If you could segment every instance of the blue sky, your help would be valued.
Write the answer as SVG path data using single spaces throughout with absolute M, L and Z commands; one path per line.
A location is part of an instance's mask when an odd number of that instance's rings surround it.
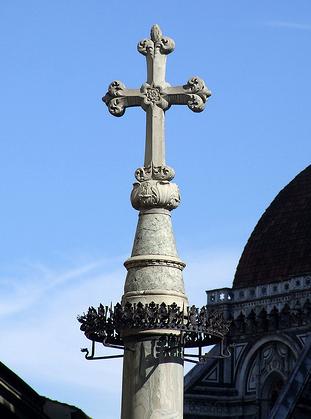
M 202 77 L 213 93 L 204 112 L 196 115 L 184 107 L 170 108 L 166 119 L 167 163 L 176 169 L 176 179 L 182 194 L 182 205 L 172 213 L 179 254 L 189 264 L 185 272 L 185 283 L 191 302 L 200 305 L 205 303 L 205 289 L 231 284 L 236 264 L 248 237 L 261 214 L 279 190 L 310 162 L 311 32 L 311 4 L 309 0 L 246 1 L 169 1 L 162 5 L 138 1 L 118 2 L 70 0 L 39 1 L 3 0 L 0 6 L 1 95 L 0 156 L 0 181 L 1 213 L 0 234 L 0 330 L 2 338 L 0 359 L 19 374 L 39 392 L 53 398 L 78 405 L 96 419 L 118 418 L 121 377 L 121 361 L 86 362 L 78 350 L 87 344 L 74 317 L 91 305 L 120 300 L 125 274 L 122 263 L 130 253 L 138 214 L 130 207 L 129 198 L 134 170 L 143 163 L 145 116 L 141 109 L 129 109 L 122 118 L 111 117 L 101 99 L 109 83 L 117 78 L 130 87 L 139 87 L 146 79 L 145 59 L 136 50 L 137 42 L 147 36 L 152 24 L 159 23 L 164 33 L 176 41 L 176 50 L 168 57 L 167 81 L 174 85 L 184 84 L 193 74 Z

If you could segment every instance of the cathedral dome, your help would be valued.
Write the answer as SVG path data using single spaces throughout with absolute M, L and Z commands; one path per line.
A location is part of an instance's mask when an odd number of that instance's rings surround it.
M 283 281 L 291 277 L 311 273 L 311 164 L 300 173 L 283 189 L 279 193 L 266 210 L 255 227 L 245 247 L 236 270 L 233 287 L 238 288 Z

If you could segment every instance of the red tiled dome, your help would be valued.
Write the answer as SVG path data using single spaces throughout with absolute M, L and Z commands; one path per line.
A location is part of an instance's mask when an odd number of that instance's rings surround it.
M 311 272 L 311 164 L 293 179 L 276 197 L 261 217 L 250 237 L 244 249 L 237 268 L 233 284 L 234 288 L 253 286 L 285 280 L 290 277 Z

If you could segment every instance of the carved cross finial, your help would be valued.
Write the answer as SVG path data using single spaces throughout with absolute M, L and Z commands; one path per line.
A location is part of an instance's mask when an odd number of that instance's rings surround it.
M 205 85 L 204 81 L 197 77 L 193 77 L 183 86 L 172 87 L 165 81 L 166 65 L 166 61 L 167 55 L 173 51 L 175 47 L 175 43 L 171 38 L 163 36 L 161 29 L 158 25 L 153 25 L 151 29 L 150 39 L 145 39 L 138 43 L 137 49 L 142 54 L 146 56 L 147 66 L 147 82 L 142 85 L 140 89 L 127 89 L 123 83 L 119 81 L 115 81 L 110 84 L 107 94 L 102 98 L 108 107 L 110 113 L 115 116 L 122 116 L 127 107 L 140 106 L 146 111 L 146 134 L 145 157 L 144 168 L 136 171 L 136 178 L 140 181 L 148 179 L 152 179 L 171 180 L 174 176 L 174 171 L 170 168 L 165 166 L 165 146 L 164 125 L 165 111 L 172 105 L 187 105 L 192 111 L 197 112 L 203 111 L 206 102 L 211 93 Z
M 159 25 L 156 24 L 152 26 L 150 33 L 151 38 L 153 42 L 160 41 L 160 40 L 162 36 L 162 32 L 159 26 Z

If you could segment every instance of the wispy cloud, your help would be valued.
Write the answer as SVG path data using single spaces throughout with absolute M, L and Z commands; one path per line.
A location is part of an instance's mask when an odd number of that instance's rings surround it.
M 269 21 L 264 24 L 267 26 L 268 26 L 276 28 L 295 29 L 295 30 L 310 31 L 311 29 L 311 22 L 310 24 L 306 24 L 294 22 L 284 21 Z
M 86 310 L 89 305 L 96 306 L 100 303 L 118 302 L 122 293 L 125 276 L 125 271 L 120 262 L 123 258 L 117 258 L 114 266 L 121 267 L 113 270 L 110 264 L 102 260 L 97 260 L 67 268 L 55 268 L 41 264 L 28 264 L 27 268 L 20 269 L 16 276 L 11 271 L 10 276 L 0 277 L 0 319 L 2 318 L 0 329 L 2 341 L 1 350 L 1 360 L 18 373 L 39 392 L 53 398 L 76 404 L 96 419 L 103 417 L 102 408 L 104 404 L 107 419 L 118 417 L 122 374 L 122 360 L 100 361 L 86 361 L 80 352 L 81 347 L 89 346 L 87 340 L 80 331 L 76 315 Z M 189 302 L 199 305 L 206 304 L 205 290 L 210 288 L 230 286 L 238 254 L 230 250 L 196 252 L 193 254 L 183 255 L 188 265 L 184 275 Z M 101 352 L 107 353 L 108 349 L 100 348 Z
M 13 272 L 7 277 L 0 279 L 0 315 L 1 323 L 0 330 L 1 340 L 0 359 L 16 372 L 39 392 L 52 398 L 77 405 L 96 418 L 102 417 L 100 399 L 106 406 L 111 404 L 111 419 L 117 416 L 122 374 L 122 362 L 118 360 L 109 363 L 92 361 L 86 361 L 80 351 L 80 347 L 87 347 L 89 343 L 80 331 L 76 316 L 84 311 L 91 305 L 119 300 L 123 287 L 125 272 L 121 263 L 116 264 L 121 267 L 114 270 L 104 261 L 95 261 L 70 268 L 56 268 L 35 264 L 19 269 L 15 278 Z M 23 279 L 21 271 L 26 275 Z
M 52 293 L 56 290 L 56 294 L 62 287 L 69 288 L 73 286 L 76 287 L 78 283 L 85 281 L 88 276 L 92 278 L 103 272 L 107 272 L 107 261 L 100 259 L 68 268 L 57 268 L 37 263 L 24 263 L 7 275 L 0 276 L 0 316 L 9 315 L 25 310 L 40 300 L 44 299 L 46 295 Z

